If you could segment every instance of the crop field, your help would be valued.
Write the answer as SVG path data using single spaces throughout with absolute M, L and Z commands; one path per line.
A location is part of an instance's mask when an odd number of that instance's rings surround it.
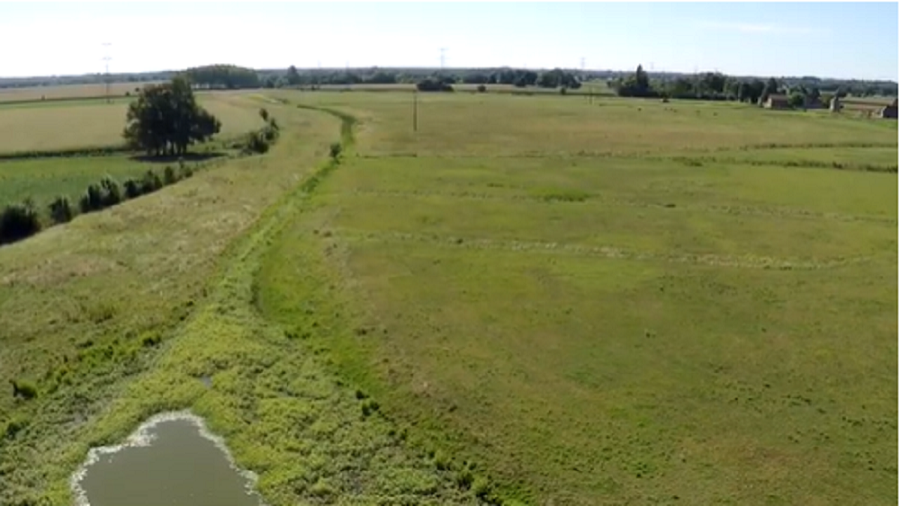
M 87 147 L 102 147 L 121 144 L 129 99 L 118 99 L 109 104 L 102 100 L 78 100 L 54 102 L 0 105 L 0 153 L 26 151 L 47 151 Z M 222 137 L 235 137 L 263 124 L 256 111 L 234 105 L 234 97 L 213 93 L 198 93 L 199 102 L 222 121 Z
M 49 100 L 69 99 L 101 97 L 106 95 L 106 84 L 85 84 L 81 85 L 42 86 L 18 88 L 0 88 L 0 103 L 5 102 L 31 101 L 44 99 Z M 120 97 L 128 93 L 134 95 L 138 89 L 150 83 L 136 83 L 119 82 L 110 84 L 110 95 Z
M 35 386 L 34 399 L 0 398 L 0 504 L 70 504 L 68 478 L 90 447 L 119 441 L 144 419 L 160 411 L 190 408 L 223 436 L 238 464 L 257 473 L 268 504 L 459 504 L 550 505 L 699 504 L 895 504 L 897 493 L 897 123 L 810 112 L 768 111 L 736 104 L 470 93 L 418 94 L 418 132 L 412 130 L 412 94 L 281 91 L 200 95 L 214 113 L 233 116 L 240 132 L 256 127 L 258 107 L 266 106 L 282 126 L 282 139 L 265 155 L 231 160 L 170 187 L 0 248 L 0 382 L 21 381 Z M 59 192 L 94 173 L 132 170 L 124 158 L 110 156 L 98 167 L 88 158 L 0 163 L 0 199 L 37 188 Z M 47 120 L 3 150 L 49 149 L 53 121 Z M 119 134 L 124 111 L 88 127 Z M 69 110 L 125 107 L 86 104 L 45 109 L 58 116 Z M 98 132 L 66 140 L 72 145 L 107 142 Z M 340 140 L 344 154 L 329 160 L 329 144 Z M 0 109 L 0 126 L 9 111 L 45 111 L 44 107 Z M 49 147 L 22 147 L 37 136 Z

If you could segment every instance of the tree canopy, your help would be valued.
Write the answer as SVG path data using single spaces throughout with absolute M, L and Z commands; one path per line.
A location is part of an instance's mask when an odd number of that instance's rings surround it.
M 248 68 L 240 67 L 233 65 L 210 65 L 208 66 L 196 67 L 187 69 L 184 73 L 190 82 L 200 87 L 233 89 L 248 88 L 256 88 L 260 86 L 259 76 L 255 70 Z
M 185 154 L 190 145 L 208 140 L 220 131 L 222 122 L 198 105 L 189 83 L 184 77 L 175 77 L 171 82 L 146 86 L 140 92 L 136 100 L 129 105 L 123 135 L 129 146 L 134 149 L 144 151 L 153 156 Z

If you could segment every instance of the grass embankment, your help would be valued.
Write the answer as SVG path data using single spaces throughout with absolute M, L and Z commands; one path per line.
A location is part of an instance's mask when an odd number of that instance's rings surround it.
M 36 387 L 35 399 L 0 398 L 6 437 L 0 444 L 0 475 L 8 486 L 0 491 L 0 502 L 15 504 L 46 500 L 53 504 L 68 504 L 68 478 L 90 447 L 120 440 L 146 417 L 163 410 L 189 408 L 207 419 L 211 429 L 223 435 L 238 463 L 260 474 L 259 488 L 272 504 L 295 504 L 298 500 L 352 504 L 403 503 L 449 504 L 473 502 L 465 475 L 442 469 L 442 457 L 412 453 L 403 442 L 406 436 L 381 416 L 377 402 L 336 378 L 320 348 L 307 345 L 305 336 L 268 323 L 256 313 L 261 290 L 254 281 L 268 245 L 298 218 L 305 205 L 305 198 L 335 166 L 334 161 L 310 173 L 327 152 L 338 123 L 321 113 L 267 104 L 282 124 L 282 139 L 268 155 L 236 161 L 145 198 L 76 221 L 0 251 L 0 262 L 9 267 L 0 281 L 0 326 L 10 329 L 0 353 L 1 378 Z M 317 320 L 307 331 L 328 336 L 338 332 L 343 310 L 316 284 L 306 307 Z M 345 143 L 352 139 L 346 117 L 343 128 Z
M 305 94 L 304 103 L 327 104 L 366 119 L 358 143 L 360 154 L 327 180 L 312 198 L 313 211 L 293 225 L 264 271 L 260 300 L 333 361 L 342 374 L 378 399 L 382 411 L 408 430 L 412 440 L 455 461 L 474 461 L 505 495 L 536 504 L 893 504 L 896 498 L 897 195 L 895 174 L 786 166 L 794 159 L 882 166 L 896 156 L 896 125 L 721 105 L 653 104 L 616 101 L 589 109 L 566 100 L 434 96 L 424 100 L 418 138 L 409 132 L 406 98 L 386 96 L 378 100 Z M 302 333 L 320 319 L 310 287 L 331 288 L 352 307 L 355 333 Z M 728 160 L 681 164 L 685 152 L 727 150 Z

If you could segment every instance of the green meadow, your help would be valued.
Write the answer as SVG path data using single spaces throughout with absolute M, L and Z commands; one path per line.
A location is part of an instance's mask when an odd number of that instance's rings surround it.
M 266 155 L 226 159 L 177 184 L 0 248 L 0 381 L 32 385 L 33 399 L 0 395 L 0 504 L 70 504 L 69 477 L 92 446 L 116 443 L 154 412 L 191 408 L 223 436 L 238 464 L 259 475 L 258 488 L 270 504 L 463 504 L 596 505 L 653 504 L 895 504 L 897 493 L 897 123 L 810 112 L 771 111 L 733 104 L 570 96 L 475 93 L 418 94 L 418 131 L 413 131 L 413 93 L 281 91 L 200 94 L 230 133 L 258 127 L 258 109 L 265 106 L 281 125 L 282 137 Z M 124 123 L 124 104 L 0 109 L 0 123 L 30 121 L 31 134 L 0 138 L 0 152 L 113 144 Z M 56 196 L 107 174 L 125 176 L 146 165 L 122 156 L 0 161 L 0 202 L 17 201 L 27 193 Z M 83 107 L 119 111 L 80 133 L 49 135 Z

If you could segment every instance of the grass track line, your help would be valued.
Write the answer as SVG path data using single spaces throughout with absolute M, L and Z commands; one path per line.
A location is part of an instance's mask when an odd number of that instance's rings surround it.
M 562 201 L 539 196 L 523 195 L 501 195 L 473 192 L 445 192 L 424 190 L 420 191 L 374 190 L 358 188 L 348 190 L 349 194 L 391 198 L 424 198 L 431 197 L 452 198 L 469 200 L 529 201 L 548 204 L 577 204 L 584 201 L 591 201 L 602 205 L 645 208 L 666 208 L 677 212 L 681 210 L 696 210 L 735 215 L 775 216 L 787 219 L 826 219 L 851 222 L 861 221 L 894 225 L 898 223 L 896 218 L 868 215 L 849 215 L 837 213 L 827 213 L 780 207 L 734 206 L 715 206 L 673 205 L 665 203 L 654 203 L 605 198 L 600 195 L 591 195 L 577 201 Z
M 679 255 L 677 254 L 665 255 L 636 251 L 610 246 L 597 247 L 575 244 L 514 240 L 509 241 L 479 238 L 467 238 L 397 232 L 369 232 L 338 227 L 335 237 L 358 241 L 401 242 L 411 242 L 426 243 L 439 246 L 487 250 L 495 250 L 529 252 L 543 252 L 628 260 L 651 260 L 712 266 L 751 269 L 808 270 L 816 270 L 833 268 L 867 262 L 875 258 L 870 256 L 823 260 L 791 259 L 751 256 L 736 256 L 709 254 L 696 255 L 690 254 Z

